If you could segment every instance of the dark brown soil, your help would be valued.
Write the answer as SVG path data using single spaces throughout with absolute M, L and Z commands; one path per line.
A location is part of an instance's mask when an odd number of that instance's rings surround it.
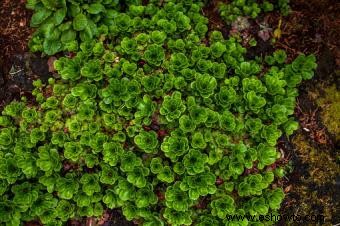
M 209 18 L 209 30 L 220 30 L 224 36 L 225 37 L 227 37 L 229 35 L 230 27 L 226 26 L 226 25 L 219 15 L 218 6 L 218 5 L 220 1 L 216 0 L 211 0 L 213 1 L 208 1 L 208 2 L 202 11 L 204 16 L 207 16 L 205 17 Z
M 102 226 L 122 226 L 120 225 L 129 226 L 133 226 L 137 225 L 132 222 L 127 221 L 125 218 L 122 214 L 120 210 L 115 209 L 111 211 L 110 212 L 110 217 L 109 221 L 105 222 L 107 223 Z
M 301 0 L 292 2 L 293 13 L 286 18 L 282 18 L 282 37 L 276 43 L 276 48 L 283 48 L 288 52 L 289 58 L 294 59 L 299 53 L 316 54 L 318 62 L 318 67 L 314 78 L 302 84 L 300 88 L 295 115 L 299 122 L 301 128 L 287 143 L 285 151 L 290 158 L 294 169 L 285 182 L 286 198 L 281 209 L 281 214 L 298 214 L 302 215 L 321 214 L 325 216 L 327 224 L 335 224 L 340 222 L 340 202 L 339 195 L 340 185 L 338 156 L 340 148 L 336 135 L 328 131 L 327 125 L 324 125 L 321 116 L 323 106 L 318 106 L 316 100 L 323 96 L 324 90 L 334 84 L 339 90 L 340 86 L 339 74 L 336 72 L 340 67 L 339 36 L 340 28 L 339 24 L 340 2 L 329 0 L 318 1 L 314 0 Z M 274 14 L 270 19 L 274 27 L 278 22 L 278 17 Z M 286 225 L 290 222 L 280 222 L 281 225 Z M 312 92 L 316 92 L 316 96 L 311 97 Z M 316 157 L 311 153 L 317 153 Z
M 24 54 L 27 50 L 27 45 L 28 39 L 31 33 L 31 29 L 29 27 L 29 22 L 31 13 L 25 10 L 25 0 L 5 0 L 1 2 L 0 15 L 0 48 L 1 52 L 0 59 L 0 111 L 4 105 L 14 99 L 18 99 L 23 92 L 28 92 L 32 89 L 28 81 L 25 77 L 24 66 L 25 64 L 23 60 Z
M 332 0 L 298 0 L 296 1 L 291 1 L 292 13 L 287 17 L 282 19 L 282 38 L 277 42 L 276 47 L 285 49 L 289 52 L 291 56 L 295 56 L 300 53 L 313 53 L 319 56 L 325 49 L 329 49 L 333 54 L 338 66 L 340 66 L 340 48 L 339 50 L 340 42 L 339 36 L 340 30 L 340 2 Z M 274 14 L 271 18 L 271 22 L 273 25 L 277 24 L 280 17 Z
M 14 55 L 18 54 L 23 53 L 27 50 L 27 44 L 30 35 L 32 31 L 29 27 L 29 23 L 31 15 L 31 13 L 25 9 L 25 0 L 4 0 L 1 2 L 0 15 L 0 28 L 1 26 L 0 35 L 0 48 L 2 52 L 2 58 L 9 59 Z

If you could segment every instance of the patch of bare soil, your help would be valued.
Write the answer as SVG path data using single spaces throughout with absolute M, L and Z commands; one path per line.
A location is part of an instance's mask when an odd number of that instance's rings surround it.
M 287 141 L 285 150 L 294 168 L 292 173 L 288 175 L 284 184 L 287 195 L 280 212 L 287 215 L 297 214 L 302 215 L 320 214 L 326 217 L 326 224 L 336 224 L 340 222 L 340 199 L 339 195 L 340 185 L 340 166 L 339 159 L 340 141 L 336 138 L 339 134 L 332 133 L 324 122 L 322 116 L 340 114 L 340 111 L 333 114 L 325 114 L 328 108 L 322 104 L 318 104 L 318 100 L 324 97 L 327 89 L 334 85 L 339 92 L 340 84 L 339 76 L 340 56 L 339 48 L 340 44 L 339 34 L 340 30 L 340 2 L 329 0 L 300 0 L 291 2 L 293 12 L 287 17 L 282 18 L 282 37 L 276 42 L 275 47 L 286 50 L 291 60 L 301 53 L 317 55 L 318 67 L 315 75 L 312 80 L 304 82 L 299 90 L 300 94 L 295 111 L 295 116 L 300 124 L 300 129 Z M 280 16 L 273 14 L 268 18 L 273 27 L 277 26 Z M 283 222 L 279 225 L 286 225 L 293 222 Z M 338 104 L 331 101 L 327 104 Z
M 0 15 L 0 88 L 0 111 L 4 105 L 14 99 L 19 99 L 21 93 L 30 90 L 28 82 L 26 78 L 22 77 L 24 73 L 24 62 L 20 62 L 24 58 L 24 54 L 27 50 L 27 42 L 32 31 L 29 27 L 29 22 L 31 13 L 25 10 L 25 0 L 4 0 L 1 2 Z

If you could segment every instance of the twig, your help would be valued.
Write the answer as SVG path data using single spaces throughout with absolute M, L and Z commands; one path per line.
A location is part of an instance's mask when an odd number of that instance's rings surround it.
M 20 69 L 20 70 L 13 72 L 9 72 L 10 75 L 14 75 L 19 73 L 20 72 L 24 71 L 24 69 Z

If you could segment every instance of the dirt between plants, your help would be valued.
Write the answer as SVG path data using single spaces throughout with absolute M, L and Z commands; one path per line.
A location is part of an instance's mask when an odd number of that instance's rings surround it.
M 0 49 L 1 53 L 0 58 L 0 111 L 4 105 L 14 99 L 19 99 L 20 95 L 25 91 L 29 92 L 32 88 L 27 85 L 28 80 L 24 72 L 24 63 L 22 59 L 24 54 L 27 50 L 27 44 L 31 31 L 29 24 L 31 13 L 25 10 L 25 1 L 21 0 L 4 0 L 1 2 L 0 15 Z
M 316 73 L 313 79 L 305 82 L 300 86 L 295 115 L 300 124 L 300 129 L 288 140 L 283 140 L 286 145 L 285 152 L 292 164 L 293 170 L 283 183 L 286 194 L 286 198 L 281 208 L 281 214 L 292 215 L 316 215 L 320 214 L 325 216 L 327 225 L 334 225 L 340 222 L 340 146 L 339 134 L 340 104 L 339 99 L 340 79 L 339 69 L 340 65 L 340 53 L 339 49 L 340 43 L 339 35 L 340 31 L 340 2 L 329 0 L 301 0 L 292 2 L 292 13 L 287 17 L 282 19 L 282 37 L 276 42 L 275 47 L 285 49 L 291 59 L 302 53 L 309 54 L 313 53 L 317 56 L 318 66 Z M 278 24 L 279 17 L 273 13 L 270 19 L 272 26 Z M 300 222 L 282 222 L 278 225 L 296 224 Z M 315 223 L 309 222 L 313 226 Z

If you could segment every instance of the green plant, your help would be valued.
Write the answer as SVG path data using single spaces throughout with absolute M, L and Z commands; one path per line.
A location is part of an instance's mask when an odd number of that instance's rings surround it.
M 238 17 L 242 17 L 246 16 L 254 19 L 262 12 L 269 12 L 275 10 L 273 9 L 278 9 L 285 16 L 289 15 L 290 9 L 289 4 L 289 0 L 279 0 L 272 4 L 271 1 L 243 0 L 233 0 L 229 3 L 220 3 L 219 8 L 220 16 L 228 23 L 234 22 Z
M 245 57 L 246 49 L 234 38 L 224 39 L 220 31 L 212 31 L 207 35 L 207 18 L 201 14 L 203 2 L 172 0 L 162 2 L 151 0 L 147 5 L 138 0 L 120 1 L 103 0 L 95 3 L 68 1 L 30 0 L 27 5 L 36 11 L 31 23 L 40 27 L 32 40 L 33 50 L 41 51 L 45 41 L 45 53 L 50 54 L 61 51 L 76 52 L 74 56 L 60 56 L 54 65 L 60 78 L 50 79 L 46 85 L 39 80 L 35 81 L 33 94 L 38 104 L 32 107 L 26 100 L 12 102 L 5 107 L 0 118 L 0 222 L 9 225 L 20 225 L 23 221 L 39 220 L 44 224 L 63 224 L 71 218 L 88 217 L 100 217 L 106 208 L 120 208 L 127 220 L 136 220 L 144 225 L 229 225 L 225 214 L 264 214 L 278 209 L 284 196 L 282 188 L 272 189 L 274 178 L 283 174 L 269 167 L 281 157 L 275 146 L 280 136 L 292 134 L 298 126 L 292 117 L 298 86 L 302 80 L 310 79 L 316 66 L 314 56 L 299 55 L 291 64 L 285 64 L 285 53 L 279 50 L 264 60 L 248 61 Z M 63 34 L 56 34 L 62 29 L 75 39 L 66 43 Z M 66 16 L 56 22 L 50 22 L 66 9 Z M 243 225 L 255 223 L 243 221 Z

